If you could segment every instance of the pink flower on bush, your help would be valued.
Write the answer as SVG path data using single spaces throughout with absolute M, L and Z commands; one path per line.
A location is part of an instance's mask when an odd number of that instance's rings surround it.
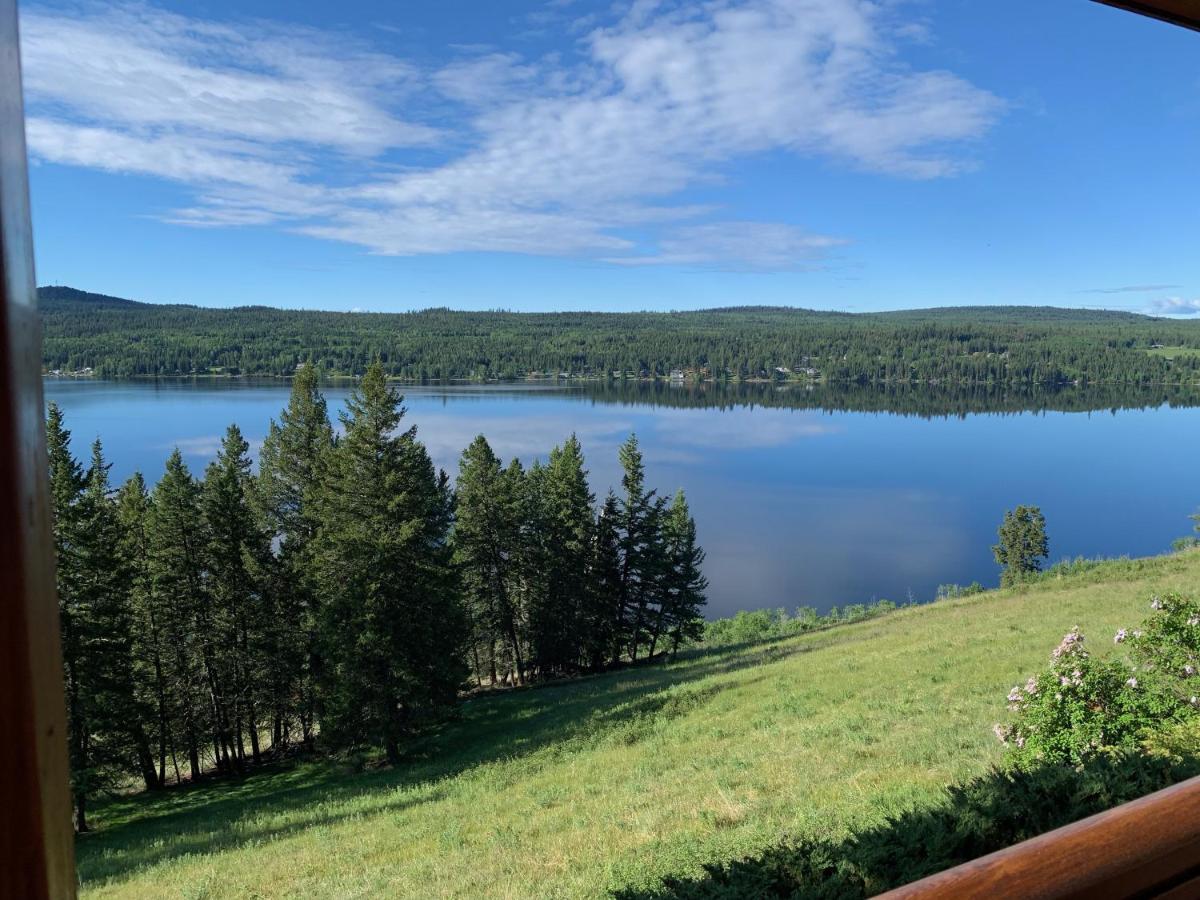
M 1114 643 L 1117 644 L 1121 643 L 1125 641 L 1127 636 L 1127 631 L 1123 628 L 1117 631 L 1114 637 Z
M 1077 626 L 1066 634 L 1060 643 L 1055 649 L 1052 654 L 1053 659 L 1059 659 L 1064 655 L 1082 650 L 1082 645 L 1084 638 L 1082 634 L 1081 635 Z

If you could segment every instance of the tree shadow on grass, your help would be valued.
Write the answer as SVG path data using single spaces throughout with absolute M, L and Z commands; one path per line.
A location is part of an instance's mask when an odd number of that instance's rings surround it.
M 875 827 L 860 831 L 843 841 L 811 840 L 780 844 L 755 857 L 705 867 L 706 874 L 697 878 L 666 879 L 657 889 L 618 891 L 617 900 L 712 900 L 716 898 L 808 898 L 826 900 L 872 896 L 969 861 L 1200 774 L 1200 760 L 1193 756 L 1181 759 L 1132 753 L 1095 759 L 1079 769 L 1058 765 L 1027 771 L 997 771 L 950 788 L 944 800 L 935 806 L 908 811 Z
M 439 782 L 488 763 L 524 760 L 528 775 L 534 754 L 553 746 L 568 754 L 607 744 L 633 744 L 645 739 L 663 724 L 698 709 L 731 685 L 745 686 L 747 679 L 701 683 L 706 679 L 773 663 L 832 643 L 833 637 L 818 641 L 782 645 L 778 642 L 706 650 L 672 664 L 639 666 L 601 675 L 549 683 L 526 689 L 472 697 L 462 704 L 461 715 L 411 745 L 405 762 L 393 768 L 358 771 L 338 760 L 289 761 L 251 773 L 112 800 L 96 809 L 97 830 L 77 839 L 78 872 L 83 883 L 114 879 L 182 855 L 213 853 L 285 837 L 313 827 L 334 825 L 349 818 L 401 810 L 443 798 L 448 791 Z M 354 799 L 376 796 L 367 809 L 352 809 Z

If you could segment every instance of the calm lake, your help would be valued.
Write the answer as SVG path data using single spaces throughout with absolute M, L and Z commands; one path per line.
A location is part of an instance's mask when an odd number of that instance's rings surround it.
M 941 582 L 997 584 L 998 571 L 989 551 L 1004 510 L 1022 502 L 1040 505 L 1046 516 L 1053 560 L 1074 556 L 1147 555 L 1168 549 L 1172 540 L 1191 531 L 1188 517 L 1200 504 L 1197 449 L 1200 443 L 1200 410 L 1154 395 L 1126 400 L 1078 395 L 1043 398 L 858 394 L 844 395 L 639 386 L 630 390 L 544 385 L 404 386 L 408 417 L 437 464 L 454 474 L 459 454 L 476 434 L 485 433 L 498 455 L 530 463 L 574 431 L 582 441 L 596 494 L 619 484 L 616 447 L 635 431 L 645 452 L 648 483 L 666 494 L 684 487 L 698 524 L 710 586 L 709 616 L 728 615 L 739 609 L 807 605 L 819 608 L 883 598 L 929 600 Z M 137 470 L 155 482 L 172 447 L 179 446 L 195 475 L 213 458 L 225 426 L 236 421 L 256 452 L 270 421 L 287 402 L 287 382 L 233 379 L 109 382 L 85 379 L 46 379 L 45 394 L 64 409 L 76 456 L 86 459 L 90 442 L 99 435 L 118 482 Z M 333 415 L 340 410 L 351 384 L 337 381 L 324 388 Z

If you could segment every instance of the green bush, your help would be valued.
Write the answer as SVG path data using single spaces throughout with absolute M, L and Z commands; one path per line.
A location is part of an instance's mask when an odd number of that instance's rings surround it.
M 1084 646 L 1084 637 L 1077 628 L 1068 633 L 1052 654 L 1049 668 L 1008 693 L 1008 709 L 1014 714 L 1011 722 L 994 726 L 997 737 L 1009 747 L 1012 759 L 1019 765 L 1044 762 L 1077 765 L 1095 754 L 1138 745 L 1150 735 L 1191 717 L 1200 701 L 1200 682 L 1196 681 L 1200 665 L 1200 605 L 1193 599 L 1176 593 L 1151 599 L 1151 615 L 1140 630 L 1119 629 L 1113 643 L 1127 645 L 1132 659 L 1094 659 Z
M 710 621 L 705 624 L 702 642 L 707 646 L 721 646 L 734 644 L 759 642 L 793 636 L 817 629 L 871 619 L 896 609 L 898 605 L 888 600 L 881 600 L 866 604 L 850 604 L 844 607 L 833 607 L 823 616 L 810 607 L 799 607 L 793 616 L 782 608 L 751 611 L 739 611 L 735 616 Z
M 1017 764 L 1049 763 L 1077 765 L 1100 752 L 1137 746 L 1146 733 L 1176 714 L 1178 704 L 1162 688 L 1160 680 L 1143 674 L 1140 680 L 1136 669 L 1122 659 L 1096 659 L 1084 647 L 1084 638 L 1077 628 L 1068 633 L 1052 654 L 1050 666 L 1043 674 L 1029 678 L 1024 686 L 1014 686 L 1007 698 L 1014 719 L 1007 725 L 995 725 L 996 736 L 1010 748 L 1010 755 Z
M 963 586 L 955 583 L 939 585 L 935 594 L 935 601 L 952 600 L 970 596 L 985 592 L 986 588 L 976 580 L 969 585 Z

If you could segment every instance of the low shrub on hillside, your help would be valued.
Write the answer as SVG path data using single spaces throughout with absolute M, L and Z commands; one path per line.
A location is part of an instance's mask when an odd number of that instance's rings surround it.
M 952 600 L 971 596 L 985 592 L 986 588 L 980 582 L 976 581 L 966 586 L 953 583 L 940 585 L 936 588 L 935 601 Z
M 739 612 L 734 616 L 710 621 L 705 624 L 702 642 L 707 646 L 720 646 L 784 638 L 827 627 L 861 621 L 879 616 L 897 608 L 897 604 L 887 600 L 882 600 L 867 604 L 850 604 L 840 608 L 835 606 L 822 616 L 812 607 L 799 607 L 794 615 L 782 608 Z
M 1152 614 L 1138 630 L 1119 629 L 1113 643 L 1128 646 L 1129 658 L 1098 659 L 1089 654 L 1078 628 L 1068 633 L 1052 654 L 1049 668 L 1010 691 L 1007 699 L 1013 718 L 1008 724 L 995 725 L 996 736 L 1009 747 L 1012 760 L 1019 765 L 1038 763 L 1078 764 L 1099 753 L 1136 746 L 1150 734 L 1191 717 L 1200 701 L 1200 683 L 1195 682 L 1200 665 L 1200 602 L 1174 593 L 1151 599 Z

